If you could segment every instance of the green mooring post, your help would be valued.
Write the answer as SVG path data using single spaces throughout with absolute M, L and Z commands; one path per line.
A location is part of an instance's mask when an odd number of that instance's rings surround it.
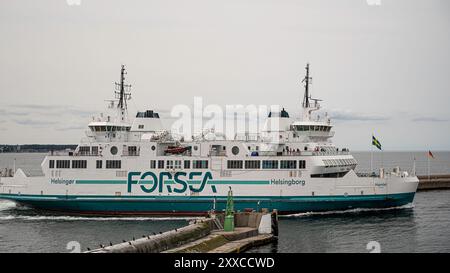
M 234 231 L 235 226 L 234 225 L 234 206 L 232 193 L 231 186 L 229 189 L 227 200 L 226 210 L 225 214 L 224 227 L 224 231 Z

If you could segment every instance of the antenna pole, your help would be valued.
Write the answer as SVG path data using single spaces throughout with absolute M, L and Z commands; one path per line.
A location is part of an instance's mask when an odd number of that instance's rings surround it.
M 124 65 L 122 65 L 121 70 L 120 87 L 120 92 L 119 103 L 118 107 L 123 109 L 124 107 L 124 76 L 125 70 Z
M 126 110 L 127 109 L 127 105 L 126 101 L 130 99 L 132 94 L 128 91 L 131 89 L 131 85 L 129 85 L 125 84 L 125 75 L 127 74 L 125 71 L 125 67 L 123 64 L 121 67 L 121 72 L 120 81 L 118 84 L 116 81 L 116 99 L 117 97 L 119 101 L 118 104 L 118 108 L 122 110 Z
M 305 93 L 303 103 L 304 108 L 309 108 L 310 105 L 309 100 L 309 80 L 311 79 L 309 75 L 309 63 L 307 63 L 306 70 L 306 76 L 303 80 L 302 82 L 305 82 Z

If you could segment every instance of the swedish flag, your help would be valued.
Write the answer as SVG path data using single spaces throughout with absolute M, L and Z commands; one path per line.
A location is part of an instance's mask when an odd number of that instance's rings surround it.
M 373 135 L 372 138 L 372 145 L 376 146 L 379 150 L 382 150 L 381 144 Z

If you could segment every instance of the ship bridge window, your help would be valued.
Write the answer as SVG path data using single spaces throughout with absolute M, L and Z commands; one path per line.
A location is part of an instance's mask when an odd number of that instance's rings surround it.
M 309 125 L 291 125 L 291 130 L 294 131 L 301 131 L 299 132 L 306 131 L 319 131 L 328 132 L 331 130 L 331 126 L 327 126 Z
M 297 166 L 297 161 L 293 160 L 281 160 L 280 163 L 280 168 L 283 169 L 295 169 L 297 168 L 296 164 Z
M 262 165 L 263 169 L 278 169 L 278 161 L 276 160 L 263 160 Z
M 100 132 L 104 132 L 109 131 L 107 132 L 116 131 L 130 131 L 131 127 L 125 126 L 90 126 L 88 127 L 92 130 L 90 131 Z
M 240 160 L 231 160 L 227 161 L 227 168 L 230 169 L 242 169 L 243 167 L 243 162 Z
M 309 127 L 308 126 L 300 125 L 292 125 L 291 128 L 291 130 L 296 131 L 308 131 L 309 129 Z
M 52 169 L 55 167 L 55 161 L 53 160 L 49 160 L 49 168 Z
M 106 160 L 106 168 L 109 169 L 121 169 L 121 161 L 119 160 Z
M 83 169 L 87 168 L 87 161 L 85 160 L 72 160 L 72 168 L 75 169 Z

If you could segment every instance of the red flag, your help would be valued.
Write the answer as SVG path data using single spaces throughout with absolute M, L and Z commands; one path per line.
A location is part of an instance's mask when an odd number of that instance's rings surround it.
M 434 156 L 430 150 L 428 153 L 428 155 L 429 157 L 434 159 Z

